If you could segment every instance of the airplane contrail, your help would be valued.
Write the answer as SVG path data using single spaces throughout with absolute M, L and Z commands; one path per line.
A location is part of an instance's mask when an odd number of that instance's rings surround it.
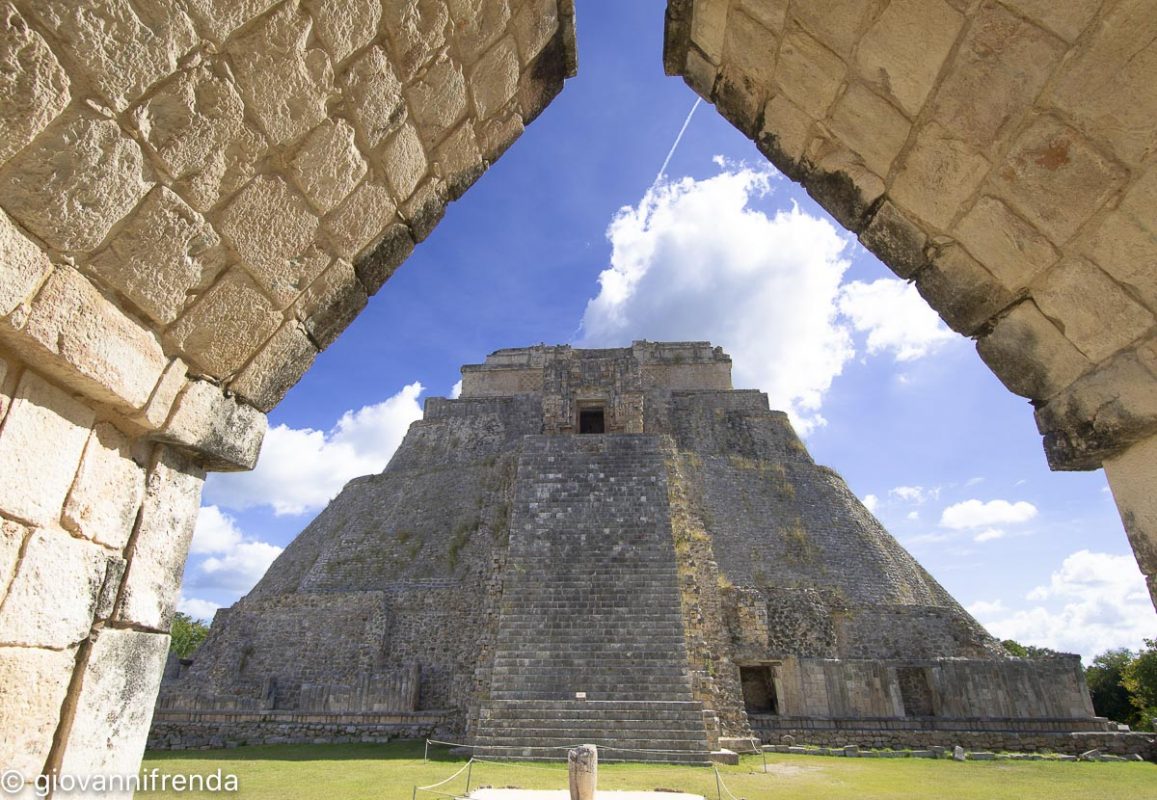
M 682 125 L 652 185 L 653 188 L 662 178 L 670 161 L 682 139 L 695 111 L 701 102 L 701 98 L 697 97 Z

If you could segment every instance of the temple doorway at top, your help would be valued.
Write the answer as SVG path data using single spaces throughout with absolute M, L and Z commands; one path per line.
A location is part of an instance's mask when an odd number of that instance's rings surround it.
M 579 411 L 579 419 L 578 432 L 581 434 L 600 434 L 605 432 L 605 412 L 602 406 L 597 407 L 581 408 Z

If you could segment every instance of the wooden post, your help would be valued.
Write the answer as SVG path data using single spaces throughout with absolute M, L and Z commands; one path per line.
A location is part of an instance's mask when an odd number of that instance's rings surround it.
M 570 795 L 571 800 L 594 800 L 597 783 L 597 770 L 598 762 L 597 747 L 592 744 L 585 744 L 568 751 L 568 764 Z

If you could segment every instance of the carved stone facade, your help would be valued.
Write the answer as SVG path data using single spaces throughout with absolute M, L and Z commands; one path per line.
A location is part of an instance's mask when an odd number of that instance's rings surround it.
M 590 350 L 543 346 L 494 352 L 483 364 L 463 367 L 463 393 L 458 400 L 431 399 L 383 474 L 357 479 L 288 547 L 249 596 L 219 615 L 190 668 L 162 689 L 153 744 L 162 748 L 243 739 L 253 711 L 282 716 L 368 713 L 439 714 L 437 722 L 496 756 L 534 756 L 534 747 L 594 742 L 607 758 L 703 759 L 718 739 L 853 721 L 870 734 L 897 722 L 915 729 L 1024 730 L 1047 735 L 1108 728 L 1093 712 L 1076 655 L 1033 661 L 1011 658 L 885 531 L 834 472 L 813 462 L 782 412 L 770 411 L 762 392 L 731 390 L 729 356 L 705 343 L 636 343 L 628 349 Z M 404 697 L 391 687 L 416 674 L 418 690 Z
M 133 773 L 143 751 L 205 470 L 252 469 L 271 409 L 437 223 L 447 202 L 458 197 L 511 145 L 575 71 L 573 11 L 569 0 L 346 0 L 237 0 L 2 0 L 0 9 L 0 489 L 0 763 L 33 779 L 44 770 Z

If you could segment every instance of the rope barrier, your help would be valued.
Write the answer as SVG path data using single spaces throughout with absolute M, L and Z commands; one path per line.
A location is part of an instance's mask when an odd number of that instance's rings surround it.
M 461 768 L 447 779 L 430 785 L 417 787 L 414 789 L 424 791 L 433 789 L 439 786 L 441 786 L 453 780 L 469 768 L 474 759 L 471 759 Z

